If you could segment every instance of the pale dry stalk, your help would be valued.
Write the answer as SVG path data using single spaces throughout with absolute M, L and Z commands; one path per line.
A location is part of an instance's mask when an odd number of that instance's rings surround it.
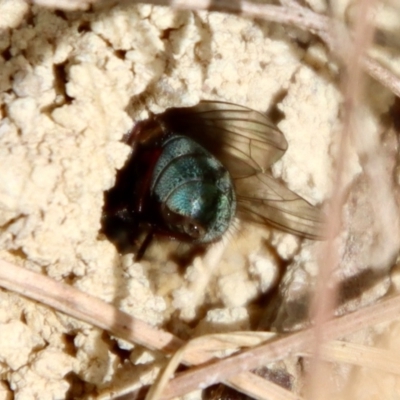
M 363 76 L 362 63 L 364 52 L 369 46 L 372 41 L 373 28 L 370 22 L 370 12 L 376 0 L 361 0 L 359 10 L 360 12 L 354 28 L 354 39 L 342 58 L 345 62 L 346 71 L 342 86 L 345 107 L 344 108 L 343 126 L 338 138 L 338 152 L 336 156 L 335 169 L 334 187 L 327 219 L 327 241 L 321 244 L 322 255 L 319 259 L 319 271 L 314 298 L 311 309 L 311 316 L 315 326 L 315 339 L 312 343 L 312 350 L 314 355 L 307 378 L 308 384 L 308 398 L 315 400 L 323 398 L 331 390 L 327 387 L 330 381 L 326 375 L 328 372 L 323 366 L 320 355 L 320 350 L 323 343 L 324 331 L 327 321 L 333 317 L 337 298 L 338 275 L 334 272 L 340 268 L 340 262 L 338 244 L 335 238 L 341 229 L 340 224 L 343 206 L 345 201 L 344 175 L 346 171 L 349 151 L 348 147 L 355 139 L 358 133 L 356 119 L 358 115 L 357 111 L 362 103 L 361 95 L 364 81 Z M 327 382 L 322 386 L 319 382 Z
M 69 286 L 42 275 L 0 260 L 0 286 L 42 303 L 92 325 L 108 331 L 116 336 L 168 354 L 176 352 L 185 343 L 170 333 L 154 328 L 105 302 Z M 252 349 L 241 352 L 230 357 L 186 372 L 171 380 L 161 398 L 168 399 L 219 382 L 223 382 L 257 399 L 264 400 L 299 399 L 299 397 L 288 392 L 246 371 L 276 360 L 282 359 L 288 356 L 307 352 L 314 339 L 314 331 L 310 329 L 282 337 Z M 400 315 L 400 295 L 326 323 L 323 332 L 325 341 L 342 337 L 370 326 L 395 319 Z M 194 349 L 184 354 L 183 362 L 188 365 L 202 364 L 211 358 L 211 354 Z M 397 372 L 398 363 L 386 354 L 378 365 L 381 369 L 388 365 L 390 372 Z M 324 349 L 321 353 L 327 352 L 327 359 L 333 359 L 333 348 Z M 217 348 L 219 340 L 207 346 Z M 343 352 L 335 357 L 336 361 L 343 357 Z M 347 356 L 346 361 L 351 363 L 351 357 Z M 372 360 L 371 365 L 377 362 Z

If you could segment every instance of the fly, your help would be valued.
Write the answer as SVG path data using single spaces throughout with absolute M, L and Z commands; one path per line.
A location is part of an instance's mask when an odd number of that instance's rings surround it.
M 320 211 L 276 179 L 267 171 L 287 150 L 287 142 L 281 131 L 263 114 L 243 106 L 219 101 L 201 101 L 197 106 L 182 108 L 171 108 L 136 124 L 124 141 L 132 147 L 132 152 L 124 167 L 118 172 L 115 186 L 105 193 L 105 203 L 102 221 L 102 230 L 121 252 L 129 251 L 140 233 L 147 227 L 148 233 L 135 257 L 140 259 L 154 235 L 161 235 L 202 246 L 219 240 L 229 228 L 235 216 L 245 221 L 267 225 L 295 235 L 311 239 L 320 239 L 322 220 Z

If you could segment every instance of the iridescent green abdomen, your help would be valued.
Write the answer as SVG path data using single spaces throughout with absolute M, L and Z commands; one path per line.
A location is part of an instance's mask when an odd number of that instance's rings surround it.
M 203 244 L 218 240 L 228 228 L 235 214 L 236 202 L 233 184 L 229 173 L 221 163 L 203 147 L 186 136 L 173 135 L 163 143 L 161 154 L 154 168 L 150 191 L 152 195 L 161 206 L 161 215 L 167 227 L 176 233 L 186 235 L 194 242 Z

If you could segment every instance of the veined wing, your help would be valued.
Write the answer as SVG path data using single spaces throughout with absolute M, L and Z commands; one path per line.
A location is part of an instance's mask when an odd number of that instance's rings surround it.
M 191 137 L 208 150 L 224 164 L 234 179 L 252 175 L 256 172 L 261 172 L 266 170 L 283 155 L 287 148 L 287 142 L 283 135 L 271 121 L 264 115 L 246 107 L 230 103 L 214 101 L 201 101 L 197 106 L 185 108 L 171 108 L 164 113 L 160 119 L 165 128 L 175 133 L 183 133 Z
M 316 207 L 312 205 L 290 190 L 271 176 L 267 174 L 256 174 L 251 177 L 235 180 L 235 185 L 237 193 L 238 209 L 238 213 L 240 218 L 248 221 L 270 225 L 276 228 L 293 234 L 311 239 L 322 239 L 323 227 L 323 216 L 321 211 Z

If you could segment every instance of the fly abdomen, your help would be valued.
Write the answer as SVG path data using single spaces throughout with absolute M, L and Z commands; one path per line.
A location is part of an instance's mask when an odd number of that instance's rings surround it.
M 236 205 L 233 185 L 229 173 L 217 159 L 201 146 L 189 138 L 177 135 L 173 135 L 164 143 L 162 152 L 154 168 L 151 189 L 152 195 L 160 206 L 161 216 L 168 228 L 177 233 L 185 235 L 187 239 L 199 243 L 207 243 L 219 239 L 228 228 L 235 213 Z

